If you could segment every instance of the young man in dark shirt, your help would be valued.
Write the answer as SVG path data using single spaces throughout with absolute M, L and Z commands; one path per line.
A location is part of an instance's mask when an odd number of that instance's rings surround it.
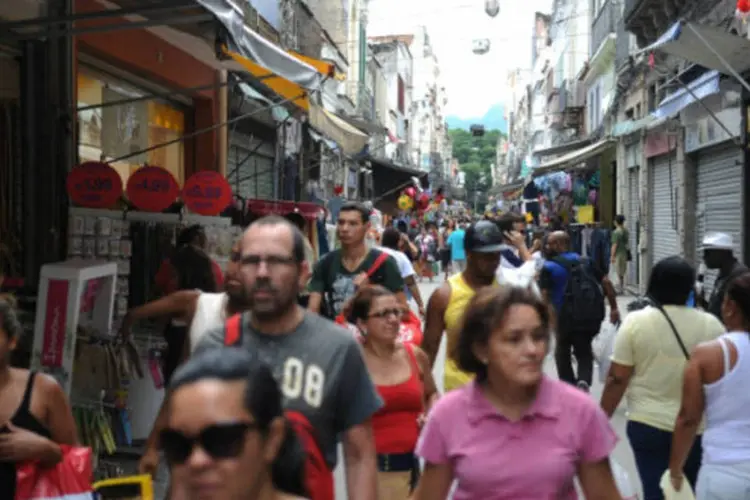
M 320 259 L 313 270 L 312 279 L 309 286 L 310 294 L 308 309 L 313 312 L 320 313 L 333 318 L 341 312 L 345 303 L 353 297 L 358 287 L 368 283 L 381 285 L 396 294 L 406 307 L 407 300 L 403 290 L 404 282 L 397 264 L 390 255 L 373 270 L 374 265 L 382 252 L 375 249 L 368 249 L 365 243 L 365 237 L 369 228 L 369 211 L 361 203 L 348 203 L 342 206 L 337 223 L 337 234 L 342 248 L 330 252 Z

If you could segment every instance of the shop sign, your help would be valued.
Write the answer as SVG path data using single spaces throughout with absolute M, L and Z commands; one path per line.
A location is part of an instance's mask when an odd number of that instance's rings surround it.
M 66 181 L 66 187 L 68 195 L 72 204 L 77 206 L 89 208 L 111 208 L 116 204 L 123 192 L 122 181 L 117 171 L 107 164 L 98 162 L 86 162 L 73 168 L 68 174 Z
M 41 356 L 41 365 L 45 367 L 58 368 L 62 366 L 64 347 L 66 335 L 66 330 L 68 295 L 69 282 L 65 280 L 59 280 L 51 279 L 48 283 L 46 302 L 45 319 L 43 332 L 43 340 Z
M 151 212 L 161 212 L 173 204 L 179 193 L 179 188 L 177 183 L 172 174 L 168 171 L 160 167 L 150 166 L 144 166 L 139 169 L 129 177 L 126 190 L 128 198 L 133 205 L 140 210 Z
M 186 206 L 193 212 L 201 215 L 214 216 L 219 214 L 231 203 L 232 195 L 231 187 L 225 178 L 217 172 L 211 171 L 199 171 L 192 175 L 186 182 L 182 192 L 182 199 Z

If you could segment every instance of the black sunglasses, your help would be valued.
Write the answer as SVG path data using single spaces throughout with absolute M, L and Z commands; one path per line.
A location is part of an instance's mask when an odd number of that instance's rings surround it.
M 169 464 L 181 464 L 187 461 L 197 444 L 210 456 L 214 459 L 229 459 L 238 457 L 243 452 L 245 433 L 258 428 L 257 424 L 245 422 L 215 424 L 205 427 L 197 436 L 191 437 L 172 429 L 165 429 L 160 434 L 160 446 Z

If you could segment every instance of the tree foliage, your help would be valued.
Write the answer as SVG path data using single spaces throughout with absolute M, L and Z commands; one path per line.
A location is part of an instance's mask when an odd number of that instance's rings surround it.
M 490 130 L 480 137 L 474 137 L 470 132 L 459 129 L 450 129 L 449 133 L 453 144 L 453 155 L 458 161 L 459 167 L 465 174 L 465 186 L 468 193 L 485 193 L 491 185 L 491 166 L 496 162 L 496 150 L 499 137 L 502 133 L 498 130 Z

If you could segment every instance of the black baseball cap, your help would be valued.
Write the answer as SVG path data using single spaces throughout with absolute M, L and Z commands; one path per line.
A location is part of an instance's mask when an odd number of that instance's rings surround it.
M 481 220 L 470 225 L 465 232 L 464 243 L 465 251 L 469 252 L 488 253 L 501 252 L 504 243 L 504 239 L 500 230 L 494 222 L 485 220 Z

